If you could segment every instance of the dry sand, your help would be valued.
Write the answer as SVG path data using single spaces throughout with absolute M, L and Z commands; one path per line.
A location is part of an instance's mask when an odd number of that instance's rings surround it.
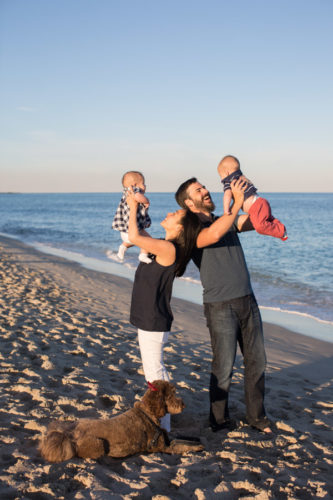
M 268 362 L 267 375 L 266 410 L 277 425 L 273 437 L 268 437 L 248 427 L 244 421 L 243 376 L 241 357 L 237 358 L 231 393 L 231 412 L 240 423 L 237 431 L 212 433 L 208 426 L 208 386 L 211 354 L 209 340 L 201 306 L 177 299 L 173 300 L 174 320 L 173 333 L 166 351 L 166 365 L 186 404 L 185 412 L 172 418 L 173 431 L 201 437 L 206 451 L 180 456 L 161 454 L 144 454 L 121 459 L 104 458 L 99 461 L 75 459 L 61 464 L 47 464 L 40 458 L 37 447 L 41 434 L 52 419 L 59 418 L 70 420 L 81 417 L 96 417 L 105 418 L 129 408 L 146 390 L 141 366 L 135 330 L 128 322 L 131 283 L 125 279 L 85 269 L 78 265 L 60 258 L 43 254 L 17 241 L 1 237 L 0 350 L 1 376 L 0 437 L 0 499 L 7 499 L 191 499 L 237 498 L 284 499 L 333 498 L 332 408 L 332 370 L 333 344 L 315 340 L 270 324 L 264 324 Z

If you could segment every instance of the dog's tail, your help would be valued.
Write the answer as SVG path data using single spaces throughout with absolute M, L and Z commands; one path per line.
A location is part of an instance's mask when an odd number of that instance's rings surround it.
M 76 456 L 76 449 L 72 434 L 75 424 L 71 424 L 59 422 L 55 422 L 49 426 L 46 436 L 40 441 L 39 450 L 44 459 L 50 462 L 59 462 L 68 460 Z

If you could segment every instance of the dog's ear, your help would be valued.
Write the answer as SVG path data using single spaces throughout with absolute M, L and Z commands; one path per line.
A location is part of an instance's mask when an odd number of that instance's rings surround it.
M 171 384 L 169 382 L 161 380 L 156 380 L 149 384 L 150 386 L 141 400 L 148 412 L 159 418 L 163 416 L 167 413 L 167 409 L 166 400 L 168 396 L 167 393 L 168 389 Z
M 163 380 L 154 380 L 150 385 L 152 386 L 159 391 L 160 391 L 165 394 L 174 388 L 174 386 L 171 382 Z M 148 385 L 149 387 L 149 382 Z
M 176 389 L 174 385 L 171 382 L 167 381 L 158 380 L 153 382 L 153 385 L 160 393 L 164 403 L 165 403 L 165 405 L 167 400 L 174 399 L 176 394 Z

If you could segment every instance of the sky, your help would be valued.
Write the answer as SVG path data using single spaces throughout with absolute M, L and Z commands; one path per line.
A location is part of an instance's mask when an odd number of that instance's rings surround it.
M 146 177 L 147 192 L 175 191 L 181 182 L 194 175 L 212 191 L 222 190 L 216 167 L 225 154 L 233 154 L 239 159 L 244 174 L 263 192 L 333 192 L 333 69 L 332 58 L 333 36 L 333 0 L 94 0 L 0 0 L 0 192 L 120 192 L 122 173 L 132 169 L 142 171 Z

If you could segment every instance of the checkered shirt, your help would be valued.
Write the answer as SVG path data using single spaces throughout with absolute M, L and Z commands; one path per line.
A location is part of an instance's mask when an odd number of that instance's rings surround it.
M 130 209 L 126 201 L 127 192 L 128 188 L 124 188 L 122 197 L 115 214 L 112 225 L 112 229 L 128 233 L 128 226 Z M 137 217 L 137 221 L 138 229 L 141 230 L 150 227 L 151 223 L 150 215 L 149 217 L 148 212 L 148 208 L 145 208 L 143 204 L 140 203 L 138 207 Z M 140 189 L 133 187 L 133 192 L 140 192 Z

